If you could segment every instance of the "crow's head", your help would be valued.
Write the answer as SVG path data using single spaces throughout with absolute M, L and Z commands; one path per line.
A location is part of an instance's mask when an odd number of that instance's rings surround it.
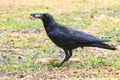
M 49 22 L 54 21 L 53 17 L 51 17 L 53 16 L 48 13 L 42 13 L 36 12 L 32 14 L 29 15 L 35 18 L 40 19 L 44 22 Z

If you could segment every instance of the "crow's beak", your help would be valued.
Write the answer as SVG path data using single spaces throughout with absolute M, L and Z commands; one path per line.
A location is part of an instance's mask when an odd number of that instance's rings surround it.
M 38 12 L 36 12 L 32 14 L 29 15 L 35 18 L 41 18 L 42 14 Z

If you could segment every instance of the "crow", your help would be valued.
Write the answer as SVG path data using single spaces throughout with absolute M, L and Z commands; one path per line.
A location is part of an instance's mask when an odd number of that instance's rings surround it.
M 79 31 L 75 30 L 71 28 L 69 28 L 56 22 L 54 18 L 53 18 L 51 14 L 47 13 L 42 13 L 36 12 L 32 14 L 29 15 L 32 16 L 34 18 L 41 19 L 43 23 L 45 30 L 48 36 L 52 41 L 54 43 L 59 47 L 63 49 L 65 53 L 65 57 L 63 61 L 59 64 L 56 64 L 56 67 L 58 67 L 62 66 L 63 63 L 69 60 L 69 59 L 72 55 L 72 50 L 77 48 L 79 47 L 83 48 L 84 47 L 96 47 L 106 49 L 112 50 L 116 50 L 116 48 L 106 44 L 103 42 L 110 42 L 110 40 L 102 40 L 95 37 L 89 34 Z

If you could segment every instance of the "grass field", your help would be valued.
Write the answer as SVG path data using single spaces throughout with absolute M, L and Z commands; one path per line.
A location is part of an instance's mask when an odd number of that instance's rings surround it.
M 0 0 L 0 80 L 120 80 L 120 4 L 120 0 Z M 85 48 L 83 49 L 79 48 L 73 51 L 74 53 L 71 59 L 61 67 L 57 68 L 52 65 L 61 62 L 64 58 L 64 51 L 52 43 L 47 36 L 45 31 L 41 20 L 32 20 L 29 18 L 31 13 L 33 13 L 34 12 L 50 13 L 54 16 L 55 20 L 61 24 L 65 25 L 80 31 L 85 31 L 83 32 L 89 33 L 99 38 L 104 39 L 109 39 L 113 41 L 107 44 L 109 44 L 118 48 L 118 50 L 114 51 L 107 50 L 95 48 Z

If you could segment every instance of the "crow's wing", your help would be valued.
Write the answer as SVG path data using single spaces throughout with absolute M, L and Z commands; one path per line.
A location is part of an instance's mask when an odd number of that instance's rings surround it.
M 70 32 L 67 32 L 67 35 L 70 35 L 70 39 L 79 43 L 89 43 L 102 42 L 107 41 L 105 40 L 101 40 L 91 35 L 80 31 L 77 31 L 73 29 L 68 28 L 70 29 L 67 28 L 66 31 L 68 30 Z
M 86 43 L 84 44 L 89 43 L 104 42 L 110 41 L 108 40 L 101 40 L 97 38 L 96 38 L 93 36 L 80 31 L 77 31 L 73 29 L 65 27 L 60 25 L 56 25 L 56 26 L 52 31 L 48 33 L 48 35 L 51 39 L 51 40 L 57 44 L 82 44 Z

